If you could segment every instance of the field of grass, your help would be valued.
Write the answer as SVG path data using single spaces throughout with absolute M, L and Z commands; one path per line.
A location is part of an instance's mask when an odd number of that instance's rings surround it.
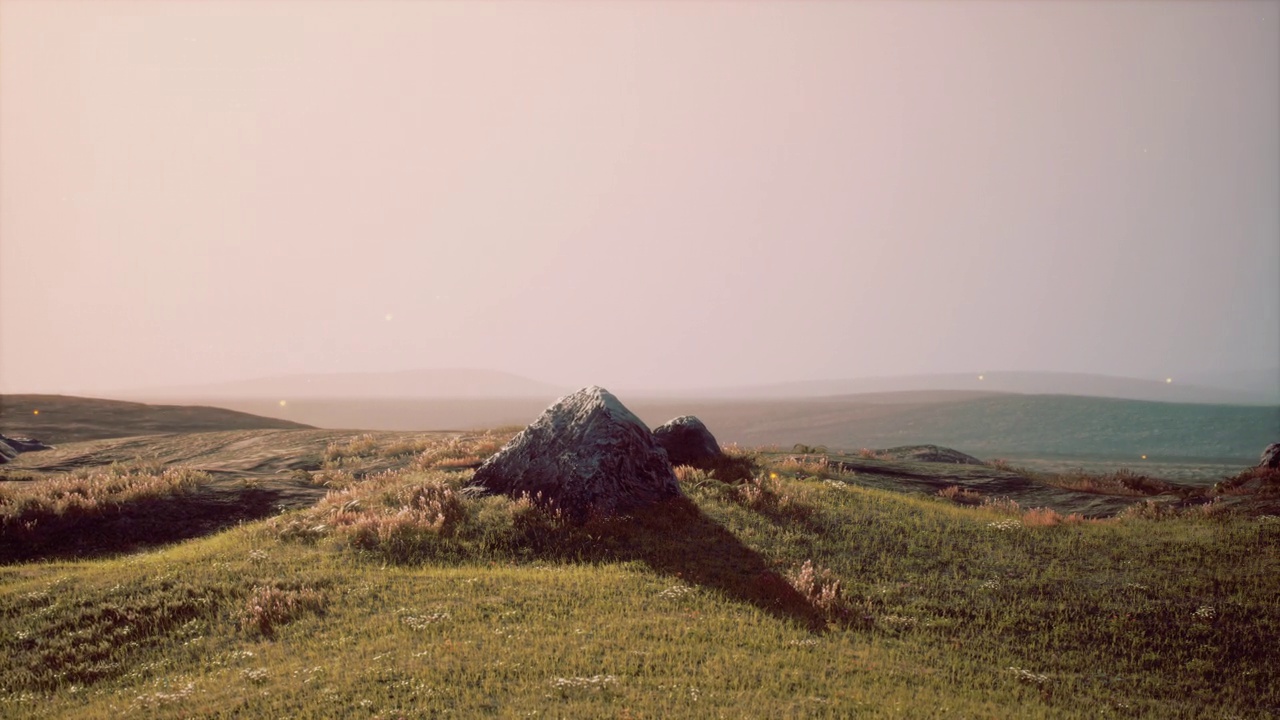
M 1140 504 L 1117 519 L 1091 521 L 1017 507 L 996 498 L 969 506 L 960 498 L 895 492 L 860 485 L 861 475 L 802 460 L 742 454 L 757 465 L 751 479 L 728 483 L 692 467 L 678 471 L 686 497 L 634 518 L 598 518 L 576 527 L 533 501 L 475 496 L 464 490 L 474 458 L 492 450 L 493 439 L 352 437 L 331 442 L 310 479 L 332 487 L 321 503 L 150 552 L 0 566 L 0 717 L 402 717 L 495 715 L 505 717 L 1264 717 L 1279 712 L 1280 630 L 1280 517 L 1204 507 L 1162 512 Z M 405 460 L 401 468 L 361 474 L 349 463 L 393 452 Z M 1239 492 L 1275 479 L 1250 477 L 1222 489 Z

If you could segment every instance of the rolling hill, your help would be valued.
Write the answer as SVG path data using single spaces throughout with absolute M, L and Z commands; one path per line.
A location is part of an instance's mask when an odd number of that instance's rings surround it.
M 223 408 L 192 405 L 152 405 L 134 402 L 55 395 L 0 395 L 0 431 L 12 436 L 31 436 L 53 444 L 77 441 L 162 433 L 184 433 L 226 430 L 276 429 L 309 429 L 309 425 L 283 419 L 258 416 Z

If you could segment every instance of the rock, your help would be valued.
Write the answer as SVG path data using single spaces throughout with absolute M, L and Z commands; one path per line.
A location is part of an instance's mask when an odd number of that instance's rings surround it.
M 592 514 L 612 515 L 632 512 L 653 503 L 682 494 L 667 456 L 645 424 L 608 391 L 594 385 L 559 399 L 475 471 L 472 486 L 517 498 L 525 494 L 551 502 L 578 522 Z
M 38 440 L 30 438 L 11 438 L 0 434 L 0 440 L 18 453 L 53 449 L 54 448 Z
M 18 455 L 18 452 L 2 439 L 0 440 L 0 465 L 7 463 Z
M 945 447 L 933 445 L 917 445 L 915 446 L 903 446 L 874 451 L 877 458 L 905 461 L 980 465 L 987 464 L 979 459 L 956 450 Z
M 1263 468 L 1280 469 L 1280 443 L 1271 443 L 1263 452 L 1258 467 Z
M 722 452 L 715 438 L 698 418 L 686 415 L 673 419 L 653 430 L 653 435 L 658 444 L 665 450 L 672 465 L 683 465 L 700 466 L 721 457 Z

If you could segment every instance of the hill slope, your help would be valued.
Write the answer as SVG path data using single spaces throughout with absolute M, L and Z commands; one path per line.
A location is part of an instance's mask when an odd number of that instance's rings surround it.
M 11 436 L 31 436 L 53 444 L 76 441 L 161 433 L 178 433 L 258 429 L 307 429 L 311 426 L 283 419 L 259 416 L 217 407 L 179 405 L 153 405 L 131 402 L 57 395 L 14 395 L 0 395 L 0 430 Z
M 933 717 L 1042 718 L 1264 716 L 1280 705 L 1277 644 L 1280 527 L 1274 515 L 1236 515 L 1217 501 L 1175 509 L 1142 503 L 1115 520 L 1091 521 L 954 492 L 926 497 L 861 485 L 877 469 L 915 482 L 934 480 L 1002 492 L 1018 478 L 954 464 L 943 479 L 895 464 L 852 459 L 857 471 L 776 458 L 747 481 L 730 485 L 698 472 L 680 472 L 684 496 L 626 518 L 594 518 L 581 527 L 527 501 L 467 494 L 471 471 L 455 463 L 345 478 L 319 505 L 278 512 L 212 537 L 123 557 L 0 565 L 0 717 L 238 717 Z M 155 512 L 155 497 L 128 499 L 149 512 L 129 517 L 131 528 L 152 517 L 191 524 L 183 514 L 199 495 L 198 483 Z M 336 464 L 393 452 L 405 437 L 347 443 L 326 454 Z M 15 534 L 39 533 L 56 514 L 9 524 Z M 83 504 L 65 520 L 80 534 L 113 539 L 114 534 L 87 532 Z

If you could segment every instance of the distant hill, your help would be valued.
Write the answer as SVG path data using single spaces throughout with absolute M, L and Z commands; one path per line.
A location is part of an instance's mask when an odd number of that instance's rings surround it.
M 696 414 L 722 442 L 749 446 L 776 445 L 788 448 L 797 443 L 849 450 L 938 443 L 986 459 L 1005 456 L 1054 456 L 1135 460 L 1145 454 L 1154 460 L 1187 459 L 1221 460 L 1252 465 L 1267 443 L 1280 441 L 1280 406 L 1253 406 L 1168 403 L 1057 395 L 1030 395 L 932 391 L 792 399 L 691 399 L 619 396 L 627 406 L 652 427 L 682 414 Z M 380 430 L 456 430 L 530 423 L 550 402 L 526 397 L 522 399 L 436 399 L 304 400 L 281 407 L 269 401 L 227 401 L 226 406 L 264 415 L 276 415 L 323 427 Z
M 510 373 L 479 369 L 429 369 L 395 372 L 320 374 L 312 374 L 270 377 L 239 381 L 185 386 L 146 388 L 121 394 L 133 398 L 155 400 L 175 398 L 259 398 L 290 401 L 305 398 L 508 398 L 531 397 L 553 399 L 573 390 L 544 383 Z
M 1195 403 L 1162 403 L 1131 400 L 1054 395 L 1000 395 L 950 402 L 872 406 L 858 401 L 857 396 L 826 400 L 778 402 L 775 408 L 762 407 L 750 414 L 718 408 L 703 418 L 714 432 L 735 436 L 743 444 L 819 443 L 842 448 L 880 448 L 923 443 L 943 444 L 983 458 L 1011 455 L 1102 457 L 1137 460 L 1146 454 L 1151 460 L 1176 458 L 1227 459 L 1253 463 L 1267 444 L 1280 440 L 1280 407 L 1214 405 Z
M 0 432 L 7 435 L 34 437 L 52 444 L 78 441 L 161 433 L 176 433 L 260 429 L 308 429 L 312 426 L 286 420 L 254 415 L 222 408 L 201 406 L 156 405 L 110 400 L 56 395 L 0 395 Z
M 1280 397 L 1258 378 L 1250 378 L 1251 384 L 1220 387 L 1186 383 L 1177 378 L 1153 380 L 1078 373 L 1024 372 L 1011 371 L 823 380 L 725 388 L 707 394 L 716 397 L 757 398 L 800 398 L 911 391 L 978 391 L 1005 393 L 1070 395 L 1164 402 L 1224 404 L 1280 404 Z

